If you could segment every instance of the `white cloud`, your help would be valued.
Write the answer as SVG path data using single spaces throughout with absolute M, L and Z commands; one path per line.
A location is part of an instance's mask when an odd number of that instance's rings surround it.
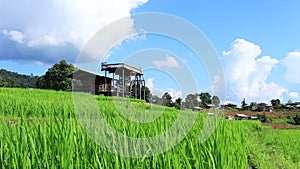
M 126 37 L 135 33 L 134 26 L 134 21 L 130 16 L 132 10 L 148 2 L 148 0 L 82 0 L 55 0 L 49 1 L 27 0 L 25 1 L 1 1 L 0 10 L 0 31 L 8 36 L 13 40 L 23 44 L 14 47 L 5 39 L 0 43 L 8 46 L 7 50 L 1 52 L 0 59 L 20 61 L 29 61 L 28 63 L 40 62 L 47 65 L 52 64 L 63 58 L 71 62 L 75 62 L 78 55 L 83 53 L 84 62 L 97 63 L 103 57 L 108 57 L 110 53 L 106 53 L 114 44 L 121 37 Z M 93 39 L 94 44 L 90 45 L 84 52 L 80 52 L 90 39 L 100 30 L 102 31 L 116 21 L 125 17 L 129 17 L 126 21 L 119 24 L 112 29 L 104 31 L 106 40 Z M 129 38 L 140 40 L 146 38 L 144 34 L 138 36 Z
M 37 47 L 50 45 L 51 46 L 58 46 L 66 44 L 64 43 L 74 44 L 80 50 L 86 42 L 100 29 L 116 20 L 130 15 L 130 11 L 146 3 L 149 0 L 71 0 L 58 0 L 48 1 L 30 0 L 28 1 L 7 1 L 1 2 L 0 11 L 0 15 L 1 25 L 9 28 L 14 27 L 22 31 L 26 37 L 28 46 L 31 47 Z M 18 40 L 18 42 L 24 42 L 20 35 L 14 35 L 14 40 Z
M 165 91 L 168 92 L 171 96 L 173 101 L 174 101 L 178 98 L 181 97 L 182 99 L 182 92 L 171 88 L 169 88 Z
M 289 91 L 283 87 L 278 85 L 273 82 L 266 82 L 268 76 L 269 76 L 274 65 L 278 64 L 280 62 L 278 60 L 269 56 L 265 56 L 258 58 L 262 51 L 258 45 L 254 44 L 243 39 L 236 39 L 232 45 L 232 49 L 228 51 L 224 51 L 223 54 L 222 61 L 224 68 L 225 75 L 227 83 L 227 93 L 230 99 L 234 99 L 234 101 L 238 101 L 244 98 L 248 100 L 257 101 L 264 101 L 269 100 L 275 98 L 281 98 L 283 94 Z
M 181 97 L 182 99 L 182 91 L 176 90 L 172 88 L 163 89 L 157 88 L 155 87 L 154 82 L 154 78 L 150 78 L 146 79 L 146 85 L 150 90 L 152 94 L 152 95 L 156 95 L 160 97 L 166 92 L 168 92 L 171 96 L 173 101 L 174 101 L 178 98 Z
M 152 92 L 154 89 L 154 82 L 153 84 L 154 78 L 149 78 L 147 79 L 146 80 L 146 85 Z
M 159 68 L 167 68 L 165 67 L 172 68 L 179 68 L 181 67 L 177 61 L 173 56 L 167 55 L 166 58 L 166 60 L 157 60 L 152 62 Z
M 215 75 L 212 80 L 211 85 L 211 91 L 213 95 L 215 95 L 219 96 L 221 100 L 223 100 L 225 96 L 224 89 L 225 91 L 225 86 L 224 82 L 225 84 L 224 78 L 226 78 L 220 75 Z
M 287 70 L 286 73 L 285 77 L 287 81 L 292 82 L 290 83 L 300 84 L 299 67 L 300 69 L 300 52 L 289 52 L 283 61 L 284 66 L 285 65 Z
M 299 93 L 295 92 L 291 92 L 288 94 L 291 98 L 295 99 L 299 99 L 300 98 Z
M 19 43 L 23 43 L 24 38 L 24 34 L 22 32 L 14 30 L 8 30 L 6 29 L 2 31 L 3 34 L 9 36 L 10 39 Z
M 55 38 L 51 36 L 45 35 L 47 36 L 42 37 L 38 39 L 32 40 L 30 42 L 29 41 L 27 45 L 30 47 L 36 47 L 51 46 L 55 46 L 64 44 L 64 41 L 62 39 L 56 38 Z

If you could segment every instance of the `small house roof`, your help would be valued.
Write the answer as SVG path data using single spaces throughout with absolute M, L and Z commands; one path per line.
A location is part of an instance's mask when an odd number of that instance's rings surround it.
M 207 104 L 208 107 L 215 107 L 215 105 L 213 104 Z
M 68 75 L 67 77 L 72 78 L 74 78 L 74 74 L 76 78 L 77 76 L 81 75 L 89 76 L 92 77 L 90 76 L 99 77 L 105 77 L 105 76 L 94 72 L 86 71 L 88 70 L 79 69 L 75 71 Z M 105 78 L 110 79 L 111 79 L 113 78 L 107 77 Z
M 249 117 L 247 115 L 243 114 L 237 114 L 234 116 L 243 117 Z
M 251 119 L 258 119 L 258 117 L 256 116 L 250 116 Z

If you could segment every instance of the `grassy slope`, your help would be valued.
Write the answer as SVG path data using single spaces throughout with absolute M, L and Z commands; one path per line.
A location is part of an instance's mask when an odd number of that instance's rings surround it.
M 205 143 L 199 144 L 199 138 L 204 121 L 208 117 L 202 113 L 196 114 L 198 118 L 194 126 L 187 136 L 178 144 L 172 149 L 166 152 L 152 157 L 138 158 L 128 158 L 113 154 L 99 147 L 93 140 L 89 138 L 76 118 L 72 97 L 72 93 L 50 91 L 44 90 L 14 89 L 0 89 L 0 168 L 18 168 L 22 167 L 29 168 L 69 167 L 76 168 L 88 167 L 103 168 L 191 168 L 247 168 L 247 156 L 250 154 L 252 165 L 262 168 L 282 168 L 282 166 L 293 167 L 299 165 L 299 156 L 291 152 L 300 146 L 296 143 L 300 133 L 286 132 L 263 127 L 259 122 L 250 121 L 221 121 L 213 135 Z M 124 118 L 128 114 L 127 103 L 121 100 L 118 100 L 119 109 L 110 99 L 98 98 L 97 103 L 101 112 L 109 124 L 116 130 L 129 136 L 138 137 L 145 137 L 154 136 L 168 129 L 174 122 L 178 116 L 178 110 L 168 108 L 163 110 L 163 114 L 156 120 L 151 123 L 133 123 Z M 149 113 L 153 115 L 163 108 L 159 106 L 152 106 L 145 103 L 133 103 L 129 115 L 132 113 L 143 113 L 150 109 Z M 272 145 L 276 146 L 275 150 L 278 152 L 280 156 L 274 156 L 269 150 Z M 292 139 L 295 149 L 287 145 Z M 196 113 L 186 111 L 183 113 Z M 126 114 L 119 114 L 120 111 Z M 274 133 L 278 133 L 275 138 Z M 277 141 L 272 143 L 272 139 Z M 280 162 L 278 159 L 284 159 Z
M 249 133 L 248 149 L 250 157 L 251 157 L 252 165 L 258 168 L 263 168 L 267 169 L 272 168 L 276 168 L 280 169 L 287 168 L 300 168 L 300 156 L 299 152 L 300 148 L 300 141 L 299 143 L 300 135 L 300 130 L 284 130 L 274 129 L 270 127 L 262 126 Z

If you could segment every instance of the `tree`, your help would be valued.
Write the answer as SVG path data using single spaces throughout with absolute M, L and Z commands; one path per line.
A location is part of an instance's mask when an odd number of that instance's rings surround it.
M 279 99 L 273 99 L 272 98 L 271 103 L 274 109 L 281 109 L 282 108 L 282 104 L 281 104 Z
M 211 104 L 212 103 L 211 99 L 211 95 L 210 94 L 206 92 L 207 93 L 202 93 L 199 95 L 201 102 L 200 107 L 205 107 L 206 109 L 207 105 L 207 104 Z
M 36 83 L 36 87 L 46 89 L 62 90 L 65 91 L 71 90 L 71 87 L 72 83 L 71 79 L 67 77 L 70 74 L 75 70 L 75 68 L 72 64 L 68 64 L 65 60 L 60 60 L 60 62 L 56 64 L 55 64 L 50 68 L 48 70 L 45 74 L 38 79 Z
M 151 92 L 149 88 L 145 86 L 144 91 L 145 89 L 145 100 L 148 102 L 150 102 L 150 99 L 152 96 Z M 143 93 L 142 96 L 144 93 L 143 91 Z M 143 96 L 142 98 L 144 98 Z
M 198 106 L 198 101 L 197 99 L 198 95 L 196 94 L 188 94 L 185 99 L 185 107 L 189 109 L 193 109 L 191 108 Z
M 152 95 L 150 90 L 149 88 L 145 86 L 146 87 L 141 88 L 141 99 L 144 99 L 145 97 L 146 102 L 150 102 L 151 100 Z M 139 100 L 140 96 L 140 93 L 138 92 L 137 93 L 136 95 L 134 92 L 132 92 L 131 91 L 130 96 L 134 98 L 138 98 Z M 132 88 L 132 91 L 134 91 L 137 89 L 136 88 L 134 85 Z M 144 94 L 145 92 L 145 96 L 144 98 Z M 137 91 L 139 91 L 139 89 L 137 90 Z
M 150 102 L 156 104 L 162 105 L 163 104 L 162 99 L 163 98 L 161 98 L 156 95 L 155 95 L 151 97 Z
M 180 97 L 176 99 L 174 105 L 176 109 L 181 109 L 182 99 Z
M 262 102 L 263 103 L 258 103 L 257 106 L 257 110 L 260 111 L 265 111 L 266 109 L 267 104 Z
M 259 106 L 267 106 L 267 104 L 263 102 L 256 104 Z
M 15 72 L 8 71 L 4 69 L 0 69 L 0 87 L 10 87 L 27 88 L 34 88 L 35 86 L 35 84 L 38 78 L 38 76 L 33 76 L 33 74 L 29 75 L 25 75 L 19 74 Z
M 247 104 L 245 100 L 245 97 L 241 103 L 241 108 L 243 108 L 244 109 Z
M 167 92 L 162 96 L 162 103 L 163 101 L 162 105 L 164 106 L 173 107 L 173 104 L 171 95 Z
M 300 114 L 298 114 L 294 117 L 293 118 L 295 126 L 296 125 L 300 125 Z
M 250 105 L 251 110 L 255 111 L 257 108 L 257 103 L 255 102 L 251 102 Z
M 217 107 L 219 107 L 220 101 L 219 97 L 217 96 L 213 96 L 212 99 L 212 104 L 213 104 Z

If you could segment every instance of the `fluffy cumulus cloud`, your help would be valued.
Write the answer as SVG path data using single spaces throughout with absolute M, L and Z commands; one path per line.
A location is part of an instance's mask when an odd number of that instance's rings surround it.
M 290 92 L 289 95 L 292 99 L 299 99 L 300 98 L 299 93 L 295 92 Z
M 283 94 L 290 92 L 282 86 L 280 86 L 273 82 L 267 82 L 267 79 L 270 74 L 272 69 L 275 65 L 279 63 L 277 59 L 266 56 L 259 57 L 261 54 L 261 48 L 257 45 L 253 43 L 247 41 L 243 39 L 236 39 L 233 43 L 231 49 L 223 52 L 222 63 L 223 63 L 225 75 L 227 83 L 227 91 L 228 99 L 238 102 L 244 98 L 248 100 L 255 101 L 268 101 L 274 98 L 278 98 L 281 99 Z
M 173 101 L 175 101 L 178 97 L 182 98 L 182 91 L 176 90 L 172 88 L 163 89 L 159 88 L 157 88 L 154 84 L 154 80 L 156 79 L 152 78 L 148 78 L 147 80 L 146 78 L 146 85 L 150 90 L 152 93 L 152 95 L 155 95 L 160 97 L 163 96 L 164 93 L 167 92 L 171 95 Z
M 8 36 L 11 40 L 16 41 L 18 43 L 23 43 L 24 35 L 23 33 L 16 30 L 10 30 L 10 31 L 6 29 L 2 31 L 3 34 Z
M 157 60 L 153 61 L 153 65 L 154 64 L 159 68 L 179 68 L 181 67 L 179 63 L 177 61 L 173 56 L 167 55 L 165 60 Z
M 35 0 L 21 1 L 0 1 L 0 32 L 8 38 L 0 36 L 0 44 L 13 45 L 9 40 L 16 42 L 15 47 L 11 47 L 11 50 L 18 50 L 19 55 L 24 55 L 18 59 L 31 59 L 33 53 L 42 54 L 49 58 L 43 58 L 39 56 L 40 60 L 38 61 L 46 62 L 52 59 L 48 57 L 60 57 L 58 56 L 50 56 L 42 52 L 45 48 L 63 51 L 71 47 L 79 51 L 88 40 L 100 29 L 116 20 L 130 15 L 130 11 L 146 3 L 149 0 L 83 0 L 64 0 L 42 1 Z M 10 59 L 8 55 L 1 54 L 0 59 Z
M 285 65 L 287 70 L 286 73 L 285 77 L 287 81 L 292 82 L 290 83 L 300 84 L 299 67 L 300 69 L 300 52 L 289 52 L 283 61 L 284 66 Z

